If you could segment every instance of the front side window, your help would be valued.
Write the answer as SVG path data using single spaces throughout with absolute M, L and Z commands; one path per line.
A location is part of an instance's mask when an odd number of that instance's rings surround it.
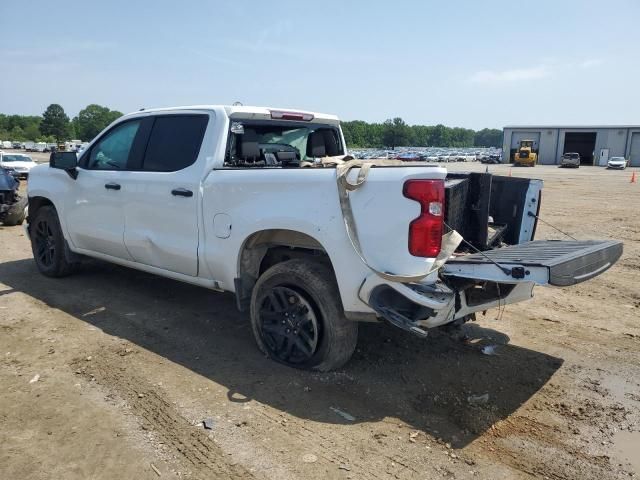
M 197 159 L 208 121 L 208 115 L 181 115 L 160 116 L 155 118 L 143 161 L 143 171 L 169 172 L 181 170 L 193 164 Z
M 129 155 L 141 122 L 140 120 L 135 120 L 124 123 L 116 127 L 108 133 L 91 149 L 87 167 L 90 169 L 101 170 L 126 170 Z

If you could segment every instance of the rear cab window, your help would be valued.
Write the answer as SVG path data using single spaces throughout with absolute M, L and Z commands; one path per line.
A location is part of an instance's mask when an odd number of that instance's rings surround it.
M 272 167 L 300 167 L 309 165 L 326 156 L 333 156 L 344 155 L 344 148 L 338 126 L 327 124 L 303 122 L 264 120 L 231 120 L 230 125 L 224 166 L 239 168 Z

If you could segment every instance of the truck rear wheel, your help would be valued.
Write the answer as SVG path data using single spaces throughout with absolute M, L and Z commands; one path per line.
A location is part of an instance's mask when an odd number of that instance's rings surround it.
M 253 332 L 259 348 L 272 359 L 291 367 L 327 371 L 341 367 L 350 359 L 356 347 L 358 327 L 357 323 L 346 319 L 333 273 L 329 267 L 321 263 L 305 259 L 295 259 L 279 263 L 268 269 L 258 280 L 253 290 L 251 302 L 251 320 Z
M 51 277 L 60 277 L 68 275 L 73 271 L 74 264 L 68 260 L 67 246 L 62 232 L 57 214 L 54 208 L 50 206 L 42 206 L 37 212 L 32 223 L 30 223 L 30 233 L 33 255 L 38 269 L 43 275 Z

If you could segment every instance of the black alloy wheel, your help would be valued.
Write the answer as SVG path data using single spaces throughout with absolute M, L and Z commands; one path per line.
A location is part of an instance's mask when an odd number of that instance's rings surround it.
M 45 267 L 49 267 L 53 266 L 56 252 L 56 240 L 51 227 L 46 219 L 40 219 L 35 226 L 35 236 L 34 240 L 35 244 L 35 252 L 38 262 Z
M 311 360 L 317 350 L 320 336 L 318 317 L 309 299 L 305 295 L 291 287 L 285 286 L 274 286 L 263 299 L 259 309 L 259 328 L 265 346 L 269 351 L 270 356 L 286 364 L 302 364 Z

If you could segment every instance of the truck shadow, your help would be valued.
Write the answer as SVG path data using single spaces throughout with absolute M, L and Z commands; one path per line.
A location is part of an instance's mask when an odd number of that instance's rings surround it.
M 466 326 L 467 333 L 479 343 L 471 345 L 454 341 L 439 332 L 423 340 L 382 324 L 361 324 L 358 348 L 351 362 L 338 372 L 317 373 L 295 370 L 266 360 L 254 344 L 247 314 L 237 312 L 232 294 L 221 294 L 141 272 L 93 261 L 75 275 L 64 279 L 49 279 L 38 274 L 32 259 L 0 263 L 0 282 L 94 326 L 111 335 L 125 339 L 228 388 L 228 401 L 241 402 L 251 399 L 308 420 L 329 423 L 350 423 L 336 409 L 355 417 L 355 422 L 376 422 L 392 416 L 459 449 L 470 442 L 496 422 L 509 416 L 540 389 L 562 365 L 561 359 L 506 343 L 509 339 L 497 332 L 474 324 Z M 502 343 L 496 356 L 481 355 L 478 347 L 485 343 Z

